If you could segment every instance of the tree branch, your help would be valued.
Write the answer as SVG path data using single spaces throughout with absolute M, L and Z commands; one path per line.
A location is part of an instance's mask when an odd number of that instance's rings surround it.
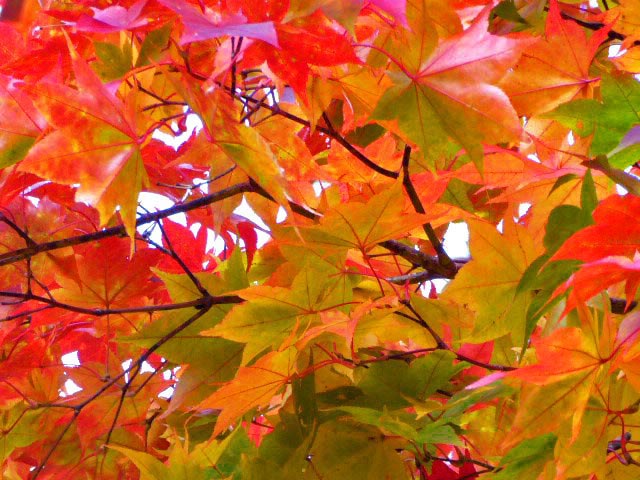
M 422 214 L 427 214 L 411 180 L 409 170 L 409 164 L 411 152 L 411 147 L 406 145 L 404 149 L 402 164 L 403 180 L 403 185 L 409 197 L 416 212 Z M 430 242 L 434 248 L 438 256 L 439 264 L 449 271 L 454 275 L 457 270 L 454 263 L 446 252 L 441 242 L 430 223 L 425 223 L 423 228 Z
M 509 371 L 516 370 L 517 367 L 482 362 L 455 351 L 444 340 L 414 308 L 408 300 L 402 302 L 410 311 L 414 316 L 409 315 L 400 311 L 393 312 L 396 314 L 412 321 L 418 324 L 426 329 L 435 341 L 438 349 L 452 352 L 458 360 L 462 361 L 493 371 Z
M 582 164 L 590 168 L 600 171 L 616 183 L 624 188 L 630 193 L 636 196 L 640 196 L 640 180 L 636 177 L 622 170 L 615 168 L 610 165 L 606 156 L 599 156 L 592 160 L 582 162 Z
M 217 296 L 205 295 L 200 298 L 186 302 L 160 305 L 152 305 L 114 309 L 106 308 L 85 308 L 59 302 L 54 299 L 40 296 L 30 293 L 21 293 L 0 291 L 0 296 L 19 299 L 20 303 L 26 301 L 35 301 L 47 304 L 52 307 L 58 308 L 77 313 L 100 317 L 108 315 L 112 315 L 136 313 L 146 313 L 160 311 L 166 311 L 187 308 L 196 308 L 201 309 L 211 305 L 222 304 L 232 304 L 244 302 L 242 298 L 236 295 L 227 295 Z
M 72 407 L 65 405 L 64 408 L 71 408 L 75 411 L 72 419 L 65 427 L 52 446 L 47 452 L 33 473 L 32 480 L 36 479 L 42 471 L 47 461 L 53 453 L 72 424 L 81 412 L 83 408 L 95 400 L 107 390 L 113 386 L 126 375 L 135 369 L 139 370 L 144 362 L 159 348 L 208 312 L 215 303 L 211 299 L 209 304 L 197 312 L 184 322 L 158 340 L 150 347 L 134 362 L 127 368 L 100 388 L 89 397 L 79 404 Z M 43 406 L 38 404 L 33 406 L 33 408 L 43 408 Z M 54 407 L 63 405 L 50 404 L 46 407 Z M 114 424 L 117 420 L 117 415 L 114 419 Z
M 328 127 L 316 125 L 316 129 L 333 139 L 342 146 L 361 162 L 373 170 L 388 178 L 399 178 L 399 173 L 384 168 L 378 165 L 361 152 L 349 142 L 338 132 L 334 128 L 331 124 L 327 116 L 323 112 L 323 118 Z M 246 95 L 236 93 L 234 97 L 244 102 L 255 104 L 261 103 L 261 107 L 266 109 L 277 115 L 281 116 L 297 123 L 303 126 L 310 127 L 311 125 L 309 121 L 281 109 L 278 104 L 270 105 L 265 102 Z M 219 84 L 224 89 L 229 90 L 229 87 Z
M 398 178 L 399 174 L 396 172 L 388 170 L 378 165 L 363 154 L 353 145 L 344 138 L 332 125 L 326 113 L 323 113 L 322 116 L 328 128 L 324 129 L 320 127 L 315 128 L 319 128 L 347 150 L 355 157 L 368 167 L 384 176 L 391 178 Z
M 410 262 L 414 265 L 422 268 L 426 271 L 420 273 L 431 275 L 435 278 L 439 278 L 450 279 L 454 278 L 457 272 L 468 260 L 463 259 L 451 260 L 456 269 L 451 268 L 447 268 L 439 262 L 438 258 L 417 250 L 413 246 L 408 245 L 396 240 L 389 240 L 379 243 L 380 246 L 401 257 Z
M 127 235 L 124 224 L 90 233 L 44 243 L 5 253 L 0 255 L 0 266 L 11 264 L 28 258 L 37 254 L 86 243 L 110 237 Z M 176 214 L 185 212 L 206 206 L 241 193 L 252 192 L 253 188 L 251 182 L 244 182 L 202 197 L 192 201 L 177 205 L 167 209 L 143 215 L 137 218 L 136 226 L 144 225 Z
M 606 27 L 605 23 L 597 22 L 591 22 L 583 20 L 576 18 L 569 14 L 561 10 L 561 16 L 563 19 L 571 21 L 589 30 L 596 31 Z M 626 39 L 627 36 L 614 30 L 610 30 L 607 34 L 608 36 L 608 40 L 618 40 L 622 41 Z M 633 44 L 635 46 L 640 45 L 640 41 L 636 40 Z

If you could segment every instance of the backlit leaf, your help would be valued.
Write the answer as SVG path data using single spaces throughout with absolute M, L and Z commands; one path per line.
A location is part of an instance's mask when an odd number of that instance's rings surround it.
M 470 228 L 472 261 L 465 266 L 444 292 L 443 298 L 461 303 L 476 312 L 475 328 L 470 338 L 475 342 L 490 340 L 510 333 L 515 344 L 520 344 L 524 334 L 524 321 L 528 300 L 525 295 L 516 293 L 517 286 L 526 268 L 536 257 L 540 250 L 534 243 L 523 226 L 507 222 L 504 227 L 505 232 L 501 235 L 493 225 L 477 221 L 469 222 Z M 509 298 L 507 302 L 498 299 Z
M 393 77 L 396 85 L 383 96 L 374 114 L 374 118 L 381 120 L 397 120 L 401 130 L 421 148 L 425 157 L 430 158 L 442 154 L 449 141 L 453 141 L 469 152 L 476 161 L 480 159 L 482 151 L 481 144 L 508 142 L 516 139 L 520 131 L 520 125 L 506 94 L 495 85 L 510 66 L 514 64 L 529 41 L 495 36 L 487 32 L 489 10 L 485 9 L 472 26 L 462 33 L 441 42 L 417 71 L 406 71 Z M 467 128 L 459 129 L 455 127 L 463 122 Z
M 212 395 L 199 404 L 198 409 L 221 408 L 222 412 L 218 418 L 214 431 L 214 436 L 226 430 L 244 414 L 257 407 L 268 407 L 273 397 L 282 392 L 282 388 L 287 384 L 295 373 L 295 360 L 296 354 L 292 348 L 281 352 L 272 352 L 263 356 L 251 366 L 241 367 L 235 379 L 224 385 Z

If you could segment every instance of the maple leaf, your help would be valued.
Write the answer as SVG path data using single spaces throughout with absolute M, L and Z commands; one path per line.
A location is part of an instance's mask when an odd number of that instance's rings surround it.
M 372 0 L 371 3 L 391 14 L 394 18 L 398 20 L 401 25 L 406 26 L 408 25 L 406 14 L 406 0 L 394 1 L 396 0 Z
M 150 249 L 144 249 L 136 253 L 131 260 L 127 259 L 129 248 L 127 242 L 117 239 L 106 239 L 104 243 L 86 248 L 78 247 L 76 254 L 83 258 L 87 259 L 87 263 L 79 262 L 78 267 L 78 274 L 79 284 L 65 272 L 56 278 L 61 288 L 54 290 L 60 302 L 66 302 L 87 307 L 98 307 L 113 308 L 119 306 L 125 307 L 134 304 L 144 305 L 153 294 L 153 290 L 148 288 L 148 280 L 151 274 L 150 267 L 155 265 L 159 260 L 158 253 Z
M 383 478 L 401 478 L 405 471 L 402 461 L 395 452 L 393 442 L 385 436 L 380 434 L 378 429 L 352 423 L 348 421 L 334 421 L 325 423 L 318 429 L 317 438 L 321 440 L 314 443 L 310 450 L 314 463 L 323 476 L 338 478 L 346 476 L 364 479 L 379 476 Z M 342 458 L 342 462 L 335 462 L 330 460 L 337 457 Z
M 402 186 L 400 182 L 396 182 L 390 188 L 372 197 L 365 203 L 339 206 L 329 213 L 323 218 L 319 227 L 301 227 L 301 234 L 317 245 L 325 245 L 330 249 L 339 249 L 352 248 L 365 253 L 378 244 L 401 233 L 407 232 L 430 220 L 436 219 L 441 212 L 434 212 L 433 216 L 408 213 L 403 201 L 398 201 L 402 194 Z
M 610 75 L 602 75 L 601 86 L 602 102 L 591 99 L 581 99 L 563 104 L 545 115 L 546 118 L 551 118 L 559 121 L 583 137 L 593 135 L 590 151 L 593 156 L 610 153 L 620 143 L 632 126 L 638 122 L 638 111 L 640 111 L 640 88 L 636 79 L 631 75 L 620 72 L 615 72 Z
M 2 153 L 0 153 L 0 167 L 5 167 L 13 164 L 22 159 L 33 145 L 36 139 L 46 127 L 46 122 L 42 115 L 36 109 L 31 101 L 18 87 L 19 83 L 8 77 L 0 75 L 0 132 L 0 141 L 3 145 Z
M 141 149 L 142 158 L 149 178 L 149 191 L 162 194 L 177 202 L 181 200 L 184 194 L 174 186 L 185 186 L 197 183 L 196 179 L 200 179 L 206 176 L 207 168 L 197 163 L 187 163 L 185 159 L 180 158 L 184 150 L 179 148 L 178 152 L 170 146 L 154 138 Z M 192 141 L 186 148 L 195 149 Z
M 539 474 L 547 462 L 553 461 L 553 453 L 557 438 L 552 434 L 545 434 L 538 437 L 524 441 L 507 453 L 502 459 L 500 463 L 502 467 L 497 478 L 501 480 L 518 477 L 523 478 L 526 476 L 534 476 Z
M 589 75 L 589 68 L 593 59 L 603 40 L 607 38 L 608 28 L 603 28 L 599 30 L 588 39 L 583 29 L 573 21 L 563 19 L 557 0 L 551 0 L 546 24 L 545 41 L 536 42 L 523 52 L 522 56 L 516 67 L 503 78 L 500 85 L 509 96 L 516 110 L 522 115 L 531 116 L 550 110 L 565 102 L 579 98 L 591 98 L 593 91 L 593 85 L 599 78 Z
M 616 341 L 621 348 L 619 354 L 614 360 L 614 365 L 623 371 L 631 384 L 636 391 L 640 390 L 640 370 L 638 367 L 638 356 L 640 353 L 638 342 L 638 336 L 640 332 L 639 316 L 637 312 L 633 312 L 622 321 L 618 330 Z
M 617 31 L 629 35 L 631 40 L 638 34 L 636 29 L 640 16 L 640 10 L 635 2 L 628 0 L 620 0 L 617 5 L 610 9 L 607 9 L 602 16 L 605 22 L 614 24 Z
M 134 235 L 138 193 L 146 181 L 146 173 L 141 161 L 140 150 L 141 137 L 137 134 L 141 121 L 140 116 L 132 114 L 136 92 L 132 91 L 124 103 L 110 92 L 74 49 L 70 46 L 72 61 L 79 89 L 77 90 L 58 84 L 47 82 L 25 88 L 54 130 L 33 146 L 20 164 L 19 169 L 65 185 L 78 185 L 76 199 L 94 205 L 100 213 L 101 222 L 105 225 L 119 206 L 130 237 Z M 85 133 L 81 136 L 77 135 L 78 130 Z
M 638 222 L 638 212 L 640 208 L 640 199 L 632 195 L 622 196 L 615 195 L 603 200 L 596 208 L 593 213 L 594 225 L 585 228 L 577 232 L 566 241 L 550 260 L 575 259 L 590 262 L 602 259 L 605 257 L 622 255 L 632 257 L 639 248 L 640 242 L 640 226 Z
M 599 331 L 593 332 L 593 338 L 580 328 L 563 328 L 552 333 L 549 337 L 534 342 L 538 363 L 529 365 L 512 372 L 493 374 L 470 387 L 476 388 L 489 382 L 504 378 L 522 380 L 521 402 L 528 407 L 518 411 L 513 421 L 510 434 L 504 443 L 508 446 L 513 446 L 524 439 L 529 438 L 552 431 L 557 423 L 567 420 L 571 424 L 570 437 L 575 440 L 581 432 L 582 421 L 591 393 L 596 387 L 599 372 L 608 359 L 609 345 L 598 344 Z M 610 339 L 603 335 L 604 342 Z
M 230 11 L 241 11 L 247 18 L 253 22 L 261 22 L 266 21 L 281 22 L 284 18 L 294 7 L 294 2 L 279 0 L 230 0 L 226 3 Z
M 215 259 L 208 255 L 206 246 L 207 238 L 207 234 L 206 229 L 200 228 L 195 236 L 187 227 L 171 221 L 167 218 L 163 222 L 164 235 L 163 236 L 163 244 L 169 248 L 173 248 L 176 253 L 182 260 L 182 265 L 186 265 L 192 272 L 198 272 L 204 270 L 205 263 L 208 269 L 215 268 Z M 184 273 L 184 268 L 174 259 L 164 258 L 162 262 L 158 267 L 164 271 L 174 273 Z
M 554 296 L 560 295 L 571 288 L 565 309 L 565 313 L 579 305 L 585 303 L 598 293 L 617 283 L 625 281 L 626 309 L 630 305 L 640 284 L 640 257 L 640 253 L 636 252 L 633 261 L 626 257 L 606 257 L 601 260 L 590 262 L 582 265 L 579 271 L 572 275 L 568 281 L 556 290 Z
M 146 0 L 51 2 L 47 11 L 35 0 L 0 2 L 0 74 L 0 469 L 7 478 L 270 478 L 408 479 L 413 478 L 633 478 L 640 421 L 640 318 L 631 307 L 639 286 L 638 159 L 640 141 L 636 2 L 621 0 L 604 11 L 587 1 L 385 0 Z M 455 241 L 463 221 L 470 227 L 469 251 Z
M 515 345 L 521 345 L 524 332 L 516 329 L 524 326 L 523 320 L 529 301 L 522 295 L 516 293 L 516 288 L 527 266 L 541 253 L 524 227 L 510 222 L 505 222 L 504 235 L 500 234 L 494 226 L 480 221 L 470 221 L 471 253 L 473 258 L 447 287 L 443 294 L 442 299 L 454 301 L 475 311 L 477 316 L 474 330 L 468 338 L 475 343 L 494 339 L 511 332 Z M 500 269 L 495 269 L 496 265 L 501 265 Z M 504 302 L 504 298 L 510 299 Z
M 245 17 L 239 14 L 231 15 L 221 19 L 219 13 L 210 11 L 201 12 L 183 0 L 157 0 L 163 5 L 179 14 L 186 30 L 180 40 L 182 44 L 216 38 L 228 35 L 233 36 L 246 37 L 258 39 L 277 47 L 279 42 L 272 22 L 247 23 Z
M 426 477 L 430 480 L 452 480 L 462 478 L 474 478 L 472 474 L 476 471 L 473 466 L 469 464 L 465 464 L 461 470 L 457 472 L 446 463 L 442 461 L 434 461 L 431 474 Z
M 217 325 L 213 329 L 202 331 L 203 335 L 218 336 L 247 344 L 243 354 L 243 364 L 247 363 L 266 348 L 280 349 L 287 348 L 292 340 L 303 333 L 318 321 L 317 317 L 321 312 L 349 301 L 349 292 L 341 292 L 339 288 L 341 278 L 336 275 L 332 277 L 327 276 L 330 267 L 323 269 L 318 268 L 300 271 L 292 283 L 292 289 L 266 286 L 249 288 L 237 293 L 248 302 L 237 306 Z
M 80 31 L 85 31 L 105 33 L 110 33 L 125 30 L 130 30 L 147 25 L 149 21 L 147 17 L 142 17 L 142 12 L 149 0 L 139 0 L 127 8 L 117 5 L 110 6 L 103 9 L 92 7 L 94 14 L 92 17 L 83 13 L 75 24 L 76 29 Z
M 402 74 L 394 75 L 395 86 L 387 91 L 380 101 L 372 117 L 378 120 L 397 120 L 400 131 L 420 147 L 425 158 L 437 158 L 452 140 L 468 151 L 477 162 L 481 158 L 483 142 L 490 143 L 510 142 L 516 140 L 520 132 L 520 124 L 507 96 L 496 84 L 513 64 L 517 61 L 523 49 L 530 44 L 530 40 L 494 36 L 487 31 L 489 10 L 485 9 L 468 29 L 461 33 L 445 39 L 435 48 L 417 71 L 404 70 Z M 465 129 L 457 128 L 464 123 Z
M 213 434 L 215 436 L 229 428 L 239 417 L 254 408 L 268 406 L 273 398 L 290 380 L 295 373 L 295 349 L 291 348 L 280 352 L 270 352 L 263 356 L 251 366 L 241 367 L 234 380 L 224 385 L 212 395 L 200 403 L 197 408 L 201 410 L 211 408 L 223 408 L 217 420 Z
M 179 440 L 174 444 L 169 455 L 168 464 L 164 464 L 151 454 L 112 444 L 110 448 L 119 451 L 127 456 L 136 465 L 143 477 L 153 480 L 161 480 L 165 478 L 170 478 L 178 480 L 197 480 L 209 478 L 208 468 L 217 464 L 226 449 L 234 440 L 237 435 L 234 432 L 223 440 L 206 444 L 198 444 L 194 450 L 190 452 L 188 442 L 183 443 Z
M 276 25 L 279 49 L 275 49 L 265 44 L 256 44 L 250 47 L 245 54 L 245 60 L 250 64 L 261 65 L 266 61 L 271 72 L 290 85 L 300 98 L 306 102 L 307 98 L 306 92 L 308 79 L 311 72 L 309 65 L 329 66 L 347 63 L 360 63 L 355 53 L 347 35 L 337 29 L 322 13 L 318 11 L 312 15 Z M 323 42 L 324 48 L 318 48 L 318 41 Z
M 0 32 L 4 40 L 2 46 L 0 46 L 0 65 L 19 59 L 24 52 L 23 38 L 17 30 L 12 26 L 4 22 L 0 23 Z

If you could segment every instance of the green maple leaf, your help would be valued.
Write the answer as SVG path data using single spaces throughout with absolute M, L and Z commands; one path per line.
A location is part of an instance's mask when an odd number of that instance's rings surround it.
M 609 74 L 603 74 L 601 82 L 601 89 L 602 101 L 591 99 L 582 99 L 563 104 L 544 116 L 556 120 L 575 131 L 579 135 L 584 137 L 593 135 L 590 151 L 591 155 L 609 154 L 619 145 L 632 126 L 640 122 L 640 85 L 631 73 L 615 73 Z

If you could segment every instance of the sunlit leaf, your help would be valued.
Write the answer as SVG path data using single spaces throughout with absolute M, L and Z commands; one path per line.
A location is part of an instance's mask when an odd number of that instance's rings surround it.
M 428 158 L 442 154 L 449 141 L 453 141 L 466 149 L 477 161 L 482 155 L 481 143 L 500 143 L 516 140 L 520 130 L 519 122 L 506 94 L 495 85 L 506 72 L 509 67 L 514 64 L 529 41 L 495 36 L 487 32 L 487 18 L 490 10 L 485 10 L 469 29 L 460 34 L 442 41 L 417 71 L 406 71 L 393 77 L 396 85 L 387 91 L 374 113 L 374 118 L 381 120 L 397 120 L 401 130 L 422 149 L 424 156 Z M 464 130 L 456 127 L 461 123 L 465 124 Z

